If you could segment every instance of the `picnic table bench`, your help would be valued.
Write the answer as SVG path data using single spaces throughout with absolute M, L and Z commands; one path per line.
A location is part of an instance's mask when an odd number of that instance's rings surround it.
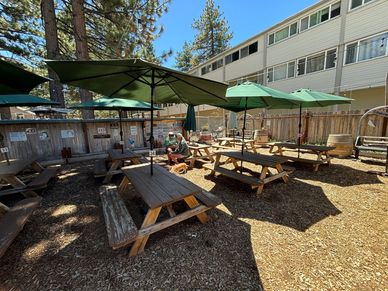
M 251 185 L 252 189 L 257 189 L 256 193 L 261 195 L 264 185 L 270 182 L 281 178 L 284 182 L 288 182 L 288 173 L 283 169 L 282 164 L 288 160 L 282 157 L 270 156 L 255 153 L 247 152 L 243 154 L 239 151 L 234 151 L 220 150 L 215 153 L 216 156 L 215 163 L 202 165 L 206 169 L 211 170 L 211 174 L 213 175 L 217 172 L 221 174 L 244 183 Z M 237 161 L 245 161 L 262 167 L 259 177 L 249 176 L 239 172 L 240 168 Z M 233 170 L 221 167 L 220 160 L 222 156 L 228 157 L 228 161 L 232 162 L 234 166 Z M 272 173 L 270 169 L 275 169 L 276 173 Z
M 13 188 L 2 190 L 0 190 L 0 196 L 8 195 L 12 194 L 21 193 L 26 197 L 31 197 L 38 196 L 34 190 L 45 188 L 50 179 L 55 176 L 57 172 L 59 167 L 49 167 L 45 168 L 38 163 L 35 157 L 20 160 L 19 159 L 11 160 L 9 165 L 4 161 L 0 163 L 0 178 L 8 183 Z M 33 180 L 27 183 L 27 184 L 17 177 L 17 175 L 28 167 L 39 173 L 33 178 Z
M 214 148 L 219 148 L 228 149 L 233 148 L 240 147 L 244 144 L 244 149 L 248 150 L 252 150 L 254 153 L 258 153 L 257 152 L 255 144 L 255 140 L 251 139 L 244 139 L 236 137 L 220 137 L 222 138 L 218 138 L 218 144 L 213 145 Z
M 153 177 L 150 174 L 150 163 L 122 167 L 124 177 L 118 188 L 109 188 L 108 192 L 105 187 L 100 191 L 100 195 L 105 196 L 102 200 L 106 225 L 110 244 L 112 248 L 117 248 L 125 246 L 133 242 L 129 255 L 133 256 L 143 251 L 150 235 L 194 216 L 196 216 L 202 223 L 206 223 L 209 219 L 205 212 L 221 203 L 219 198 L 185 179 L 169 172 L 158 165 L 153 165 L 154 169 Z M 131 183 L 149 208 L 149 209 L 140 228 L 137 228 L 120 197 L 119 192 L 121 192 L 129 182 Z M 179 201 L 184 201 L 190 209 L 178 214 L 174 211 L 173 204 Z M 162 207 L 167 209 L 170 217 L 161 221 L 157 221 Z
M 129 161 L 133 164 L 139 164 L 141 156 L 136 154 L 132 151 L 126 150 L 122 153 L 121 149 L 112 149 L 108 151 L 108 160 L 101 159 L 95 160 L 94 167 L 94 177 L 105 177 L 102 183 L 106 184 L 110 182 L 113 176 L 117 174 L 121 174 L 123 172 L 119 169 L 125 161 Z M 111 166 L 108 170 L 106 166 L 107 162 L 111 162 Z
M 199 144 L 189 144 L 189 148 L 191 152 L 191 157 L 187 158 L 186 160 L 190 161 L 189 168 L 193 168 L 196 160 L 201 161 L 208 162 L 209 160 L 214 163 L 214 160 L 212 154 L 209 150 L 211 147 L 211 145 Z
M 28 219 L 35 209 L 40 205 L 42 197 L 34 197 L 32 198 L 27 198 L 15 204 L 15 207 L 9 208 L 3 205 L 2 209 L 6 211 L 6 213 L 0 217 L 0 259 L 6 251 L 18 234 L 23 228 Z
M 271 143 L 269 152 L 283 157 L 290 161 L 312 164 L 314 171 L 318 171 L 319 166 L 323 164 L 330 164 L 331 160 L 331 156 L 328 152 L 336 148 L 330 146 L 308 145 L 304 144 L 302 145 L 298 145 L 294 143 Z M 307 153 L 315 155 L 318 157 L 314 160 L 315 159 L 302 158 L 293 156 L 285 155 L 284 154 L 285 151 L 299 152 L 303 154 Z M 278 149 L 274 150 L 275 146 Z

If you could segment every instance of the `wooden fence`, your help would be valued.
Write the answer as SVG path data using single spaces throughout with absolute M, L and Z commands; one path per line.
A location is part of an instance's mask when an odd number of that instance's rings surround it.
M 359 111 L 354 112 L 330 113 L 310 113 L 302 115 L 302 130 L 304 142 L 325 144 L 329 134 L 351 134 L 355 140 L 357 133 L 358 123 L 363 113 Z M 265 115 L 267 116 L 250 118 L 247 121 L 247 130 L 261 129 L 263 127 L 268 129 L 274 140 L 287 141 L 285 140 L 296 141 L 297 139 L 298 131 L 299 115 Z M 380 136 L 388 136 L 388 131 L 386 127 L 383 134 L 384 121 L 384 117 L 377 115 L 369 115 L 363 122 L 361 128 L 361 135 Z M 240 126 L 242 126 L 240 119 Z
M 120 131 L 117 119 L 81 120 L 67 119 L 69 120 L 6 120 L 0 121 L 0 147 L 7 147 L 9 151 L 7 155 L 11 158 L 26 158 L 33 155 L 43 159 L 57 158 L 61 156 L 61 152 L 64 147 L 70 147 L 73 154 L 100 153 L 112 148 L 115 143 L 119 143 L 120 139 Z M 150 137 L 150 124 L 149 120 L 143 119 L 123 119 L 123 130 L 125 147 L 131 147 L 132 142 L 134 147 L 139 148 L 147 146 L 146 140 Z M 157 118 L 154 122 L 154 135 L 158 143 L 161 143 L 169 131 L 182 132 L 182 118 L 167 118 L 163 119 Z

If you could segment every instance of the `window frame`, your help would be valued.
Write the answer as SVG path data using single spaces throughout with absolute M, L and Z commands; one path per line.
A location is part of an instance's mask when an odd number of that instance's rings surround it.
M 334 3 L 324 7 L 314 12 L 309 14 L 298 21 L 300 29 L 299 28 L 299 33 L 301 33 L 305 31 L 318 26 L 329 21 L 338 17 L 341 16 L 341 1 L 338 1 Z M 339 14 L 332 17 L 332 7 L 337 4 L 339 4 L 339 10 L 340 8 Z M 329 9 L 328 12 L 328 19 L 321 21 L 322 14 L 322 10 L 323 11 L 327 9 Z M 312 15 L 316 15 L 317 19 L 316 18 L 317 23 L 312 26 L 310 25 L 311 21 L 311 16 L 314 16 Z M 302 20 L 306 19 L 307 17 L 307 28 L 306 28 L 302 30 Z
M 353 11 L 362 7 L 371 3 L 375 2 L 375 0 L 371 0 L 368 2 L 364 2 L 367 0 L 362 0 L 362 4 L 356 7 L 352 8 L 352 4 L 353 0 L 350 0 L 349 3 L 348 11 Z
M 360 63 L 377 59 L 387 57 L 388 55 L 388 37 L 387 35 L 386 43 L 385 54 L 383 55 L 372 58 L 361 60 L 359 60 L 359 56 L 360 44 L 361 42 L 375 37 L 381 35 L 388 34 L 388 30 L 383 32 L 368 36 L 358 40 L 350 42 L 345 45 L 345 52 L 346 52 L 344 56 L 343 65 L 344 66 Z M 354 44 L 356 44 L 356 51 L 355 62 L 350 63 L 346 63 L 348 46 Z M 370 1 L 373 2 L 374 0 Z
M 292 22 L 289 24 L 281 28 L 276 30 L 269 34 L 268 33 L 267 46 L 270 46 L 283 41 L 292 37 L 298 34 L 299 32 L 299 20 Z M 280 40 L 276 41 L 276 33 L 286 29 L 287 27 L 288 31 L 288 36 Z M 293 34 L 292 35 L 290 34 L 291 30 L 291 26 L 293 25 L 296 24 L 296 32 Z M 273 39 L 273 41 L 271 44 L 270 41 L 271 35 Z

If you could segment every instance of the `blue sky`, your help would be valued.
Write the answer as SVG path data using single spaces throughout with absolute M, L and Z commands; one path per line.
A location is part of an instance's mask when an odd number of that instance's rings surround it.
M 259 0 L 215 0 L 215 3 L 219 5 L 221 10 L 229 23 L 230 29 L 233 33 L 233 38 L 230 43 L 233 46 L 247 39 L 273 25 L 309 6 L 319 1 L 317 0 L 273 0 L 269 1 Z M 192 41 L 196 32 L 192 30 L 191 25 L 194 19 L 199 19 L 206 1 L 207 0 L 172 0 L 169 8 L 169 12 L 162 17 L 159 22 L 164 25 L 165 30 L 161 37 L 155 41 L 155 48 L 158 55 L 171 48 L 174 52 L 174 55 L 169 58 L 165 65 L 172 68 L 175 62 L 175 53 L 181 50 L 184 41 Z

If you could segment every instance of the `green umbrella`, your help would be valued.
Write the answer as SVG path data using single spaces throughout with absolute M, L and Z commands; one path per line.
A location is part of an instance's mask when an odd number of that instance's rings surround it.
M 242 133 L 242 138 L 244 142 L 245 137 L 246 115 L 248 109 L 272 107 L 273 108 L 277 108 L 285 105 L 290 106 L 299 105 L 300 101 L 298 98 L 286 93 L 255 83 L 249 81 L 229 88 L 228 87 L 226 95 L 228 102 L 227 104 L 215 105 L 235 112 L 244 111 L 244 117 Z M 241 152 L 243 155 L 244 149 L 244 144 L 242 144 Z M 241 163 L 241 171 L 242 169 L 242 161 Z
M 36 96 L 25 94 L 7 94 L 5 95 L 0 95 L 0 107 L 4 107 L 23 106 L 30 106 L 49 105 L 58 105 L 59 103 L 51 101 L 47 99 Z
M 151 101 L 151 134 L 150 138 L 151 160 L 151 176 L 153 173 L 153 153 L 152 153 L 154 141 L 153 132 L 153 106 L 154 102 L 163 103 L 185 103 L 194 105 L 223 102 L 227 85 L 227 84 L 206 79 L 190 75 L 138 59 L 130 59 L 126 60 L 81 61 L 47 61 L 48 66 L 52 68 L 58 75 L 62 83 L 84 88 L 111 97 L 140 100 L 139 101 Z
M 288 108 L 290 109 L 299 107 L 299 113 L 298 136 L 298 146 L 300 146 L 301 142 L 301 135 L 302 119 L 301 121 L 302 113 L 302 107 L 323 107 L 332 105 L 343 104 L 350 104 L 353 99 L 339 96 L 317 91 L 315 91 L 308 89 L 300 89 L 290 93 L 301 100 L 301 102 L 298 106 L 296 105 L 281 107 L 284 108 Z M 300 150 L 298 147 L 298 157 L 300 156 Z
M 193 105 L 189 104 L 187 110 L 186 118 L 184 123 L 183 126 L 186 131 L 196 131 L 196 123 L 195 114 L 195 110 Z
M 0 83 L 0 94 L 27 94 L 35 87 L 39 84 L 50 80 L 25 70 L 15 65 L 0 59 L 0 74 L 1 78 Z
M 101 110 L 114 110 L 118 111 L 119 115 L 120 131 L 120 140 L 122 144 L 123 142 L 122 119 L 122 111 L 151 111 L 151 104 L 146 102 L 117 98 L 105 98 L 107 97 L 85 102 L 75 105 L 69 108 L 76 109 Z M 153 106 L 155 107 L 152 109 L 160 110 L 161 108 Z M 123 153 L 123 145 L 121 148 Z

